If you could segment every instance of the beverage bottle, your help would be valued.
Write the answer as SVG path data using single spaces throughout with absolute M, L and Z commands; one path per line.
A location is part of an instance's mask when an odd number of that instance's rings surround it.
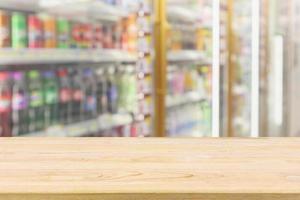
M 93 35 L 92 39 L 93 37 L 92 42 L 93 48 L 99 49 L 103 48 L 103 30 L 102 25 L 97 24 L 93 26 Z
M 28 18 L 28 47 L 31 48 L 42 48 L 43 46 L 43 24 L 41 20 L 40 20 L 38 16 L 34 15 L 29 15 Z
M 57 72 L 57 73 L 59 80 L 59 109 L 58 113 L 59 115 L 59 119 L 62 124 L 67 124 L 71 123 L 71 109 L 72 95 L 71 78 L 69 77 L 69 73 L 68 69 L 59 69 Z
M 43 73 L 43 85 L 44 89 L 43 90 L 45 106 L 45 110 L 44 114 L 45 118 L 45 126 L 48 127 L 57 124 L 59 120 L 58 119 L 58 106 L 59 96 L 58 81 L 56 75 L 54 71 L 46 71 L 44 72 Z
M 22 72 L 13 72 L 12 75 L 13 80 L 12 89 L 12 135 L 14 136 L 18 136 L 23 135 L 29 133 L 28 118 L 29 98 L 27 84 L 25 76 L 26 75 Z
M 82 44 L 82 48 L 90 48 L 92 47 L 93 37 L 93 28 L 92 24 L 82 24 L 81 26 L 82 36 L 82 40 L 83 40 Z
M 107 96 L 107 83 L 103 69 L 99 69 L 96 71 L 97 81 L 97 111 L 98 115 L 101 115 L 107 112 L 107 105 L 108 101 Z
M 0 10 L 0 48 L 9 47 L 10 47 L 10 17 L 7 12 L 3 11 Z
M 27 20 L 25 15 L 21 13 L 17 12 L 15 12 L 12 14 L 11 21 L 11 30 L 12 36 L 11 40 L 12 44 L 12 48 L 20 49 L 21 48 L 26 48 L 27 46 L 28 39 L 27 38 Z
M 30 101 L 29 106 L 29 133 L 41 131 L 44 129 L 44 108 L 43 93 L 42 78 L 40 72 L 36 70 L 33 70 L 28 72 L 27 73 L 28 89 L 29 93 L 29 97 Z
M 56 31 L 56 22 L 55 18 L 48 16 L 44 16 L 43 19 L 44 37 L 44 47 L 47 48 L 56 48 L 57 44 L 57 43 L 56 36 L 57 38 Z
M 84 118 L 85 120 L 92 119 L 97 117 L 97 83 L 92 69 L 84 69 L 83 74 L 84 92 L 85 92 L 84 97 L 84 107 L 83 105 L 84 111 Z
M 60 48 L 65 49 L 70 47 L 71 43 L 70 33 L 71 31 L 71 26 L 69 21 L 65 19 L 58 19 L 57 22 L 57 43 L 58 48 Z
M 72 38 L 71 47 L 74 48 L 79 48 L 82 41 L 81 26 L 81 24 L 76 22 L 75 22 L 73 23 L 72 24 L 71 36 Z
M 118 100 L 119 96 L 118 89 L 115 77 L 116 76 L 116 72 L 114 68 L 110 68 L 108 72 L 107 89 L 108 108 L 108 111 L 113 114 L 117 113 L 118 109 Z
M 74 123 L 79 122 L 83 120 L 83 116 L 84 90 L 83 79 L 82 75 L 82 71 L 79 69 L 73 69 L 71 73 L 72 81 L 72 97 L 71 110 L 71 114 L 72 122 Z
M 12 93 L 10 81 L 10 77 L 8 72 L 0 72 L 0 136 L 4 137 L 8 137 L 12 135 L 11 130 L 11 107 Z

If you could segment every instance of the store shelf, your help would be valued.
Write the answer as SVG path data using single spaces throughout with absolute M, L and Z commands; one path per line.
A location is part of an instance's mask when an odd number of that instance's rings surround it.
M 87 135 L 87 134 L 100 132 L 105 130 L 109 130 L 115 128 L 115 127 L 124 126 L 132 123 L 133 121 L 132 115 L 128 114 L 118 114 L 110 115 L 112 114 L 101 115 L 98 119 L 94 119 L 77 123 L 65 126 L 56 126 L 48 128 L 46 131 L 39 132 L 26 135 L 24 136 L 31 137 L 78 137 Z
M 198 102 L 203 100 L 207 100 L 207 98 L 203 97 L 200 93 L 196 92 L 190 92 L 183 95 L 168 95 L 166 99 L 166 104 L 167 108 L 177 107 L 183 105 Z
M 22 49 L 18 50 L 12 49 L 0 49 L 0 65 L 37 64 L 74 63 L 91 63 L 114 62 L 137 62 L 137 56 L 129 53 L 125 51 L 117 50 L 94 50 L 72 49 Z
M 194 62 L 202 64 L 211 64 L 212 60 L 207 58 L 204 54 L 196 50 L 180 50 L 178 51 L 172 51 L 168 53 L 168 61 L 172 63 L 177 62 Z

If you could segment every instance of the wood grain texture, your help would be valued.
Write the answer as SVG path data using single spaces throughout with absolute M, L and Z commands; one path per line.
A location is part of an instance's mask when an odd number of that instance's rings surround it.
M 40 138 L 9 138 L 0 140 L 0 199 L 15 200 L 36 200 L 40 199 L 53 200 L 77 200 L 85 199 L 92 200 L 96 199 L 107 200 L 235 200 L 295 200 L 300 199 L 300 139 L 293 138 L 279 139 L 153 139 L 74 138 L 63 139 L 55 138 L 50 139 Z

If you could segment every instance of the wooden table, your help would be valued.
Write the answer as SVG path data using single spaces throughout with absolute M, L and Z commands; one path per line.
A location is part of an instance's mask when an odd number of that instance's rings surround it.
M 300 200 L 300 139 L 293 138 L 289 139 L 111 139 L 82 138 L 62 139 L 55 138 L 49 139 L 43 138 L 15 139 L 0 139 L 0 199 L 11 200 L 160 200 Z

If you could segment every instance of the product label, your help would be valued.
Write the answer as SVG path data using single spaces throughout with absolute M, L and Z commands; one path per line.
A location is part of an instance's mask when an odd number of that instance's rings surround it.
M 73 93 L 73 100 L 78 101 L 82 101 L 84 97 L 83 92 L 80 90 L 74 90 Z
M 19 92 L 13 95 L 12 105 L 12 109 L 15 110 L 23 110 L 27 108 L 28 104 L 27 100 L 26 99 L 26 94 L 25 96 L 24 92 Z
M 60 90 L 60 102 L 65 103 L 66 103 L 72 100 L 72 95 L 71 90 L 67 88 L 64 88 Z
M 3 40 L 8 39 L 9 35 L 9 31 L 8 28 L 4 27 L 0 27 L 0 40 Z
M 10 111 L 11 101 L 11 95 L 9 94 L 2 94 L 0 97 L 0 113 L 8 112 Z
M 43 104 L 43 95 L 41 91 L 37 90 L 36 91 L 32 91 L 30 95 L 30 106 L 34 108 L 37 107 L 42 106 Z
M 45 99 L 45 103 L 48 104 L 53 104 L 57 103 L 58 99 L 58 94 L 56 89 L 54 88 L 49 88 L 44 91 Z
M 96 105 L 96 97 L 94 96 L 87 96 L 84 108 L 86 111 L 93 111 L 95 110 L 97 106 Z

